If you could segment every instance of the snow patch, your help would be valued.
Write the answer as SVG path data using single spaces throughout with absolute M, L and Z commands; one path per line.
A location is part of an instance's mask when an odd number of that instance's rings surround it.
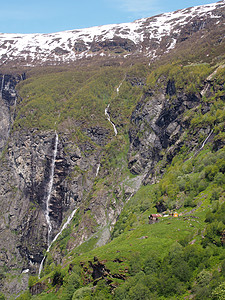
M 72 30 L 47 34 L 0 34 L 0 58 L 3 64 L 9 61 L 13 61 L 18 58 L 26 64 L 33 65 L 37 62 L 44 63 L 50 61 L 57 63 L 75 61 L 82 58 L 95 56 L 98 53 L 90 51 L 93 43 L 98 43 L 107 40 L 112 40 L 116 37 L 123 39 L 128 39 L 140 47 L 136 50 L 139 52 L 143 51 L 142 44 L 145 40 L 150 39 L 159 44 L 164 36 L 169 36 L 173 31 L 173 34 L 179 34 L 180 28 L 188 23 L 197 16 L 199 18 L 203 17 L 206 15 L 211 18 L 221 18 L 214 9 L 219 8 L 225 8 L 225 1 L 219 1 L 221 2 L 206 5 L 193 7 L 159 15 L 154 17 L 140 19 L 130 23 L 126 23 L 98 26 L 76 30 Z M 74 48 L 75 44 L 81 42 L 87 50 L 80 52 L 76 52 Z M 170 50 L 174 48 L 176 44 L 176 38 L 169 44 L 167 49 Z M 105 56 L 105 53 L 101 52 L 99 56 Z M 154 57 L 154 53 L 150 56 Z

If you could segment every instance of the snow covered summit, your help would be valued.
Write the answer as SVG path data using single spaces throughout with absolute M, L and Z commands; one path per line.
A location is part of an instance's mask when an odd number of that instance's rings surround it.
M 0 56 L 1 66 L 25 66 L 48 65 L 58 65 L 64 63 L 72 63 L 82 59 L 86 59 L 92 57 L 126 57 L 134 55 L 139 56 L 146 56 L 151 60 L 172 49 L 178 44 L 187 39 L 196 32 L 206 30 L 212 26 L 224 26 L 224 20 L 225 0 L 219 2 L 207 5 L 193 7 L 138 20 L 131 23 L 115 24 L 61 32 L 49 34 L 0 34 Z

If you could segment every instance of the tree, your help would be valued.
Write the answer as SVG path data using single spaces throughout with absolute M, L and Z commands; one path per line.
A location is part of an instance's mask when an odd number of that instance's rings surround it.
M 212 294 L 212 298 L 215 299 L 221 300 L 225 300 L 225 282 L 224 282 L 221 284 L 213 290 Z

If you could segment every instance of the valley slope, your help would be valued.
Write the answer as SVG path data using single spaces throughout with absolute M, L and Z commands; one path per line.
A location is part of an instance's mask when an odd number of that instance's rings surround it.
M 161 299 L 177 297 L 194 297 L 198 299 L 216 298 L 222 292 L 225 273 L 224 230 L 225 141 L 224 82 L 225 67 L 224 46 L 224 0 L 215 4 L 192 8 L 136 21 L 130 24 L 113 25 L 48 35 L 0 35 L 1 72 L 0 79 L 2 109 L 0 123 L 1 132 L 0 197 L 1 216 L 0 231 L 0 268 L 1 290 L 8 299 L 59 299 Z M 148 216 L 153 213 L 171 214 L 176 211 L 180 214 L 180 218 L 164 217 L 156 224 L 148 224 Z M 60 231 L 65 222 L 68 227 Z M 53 238 L 60 232 L 58 239 Z

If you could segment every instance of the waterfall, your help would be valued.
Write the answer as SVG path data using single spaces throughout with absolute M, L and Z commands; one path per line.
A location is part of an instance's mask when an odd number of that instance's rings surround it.
M 43 268 L 44 262 L 46 258 L 47 253 L 49 252 L 52 245 L 58 238 L 62 233 L 63 231 L 69 224 L 73 218 L 77 210 L 77 208 L 72 211 L 72 212 L 69 216 L 67 220 L 64 224 L 61 229 L 54 238 L 48 247 L 46 251 L 46 253 L 42 260 L 40 265 L 39 270 L 38 278 L 40 279 L 40 276 Z
M 117 130 L 115 124 L 111 121 L 110 116 L 108 112 L 108 111 L 110 104 L 108 104 L 108 105 L 105 109 L 105 114 L 107 118 L 107 119 L 111 124 L 112 125 L 114 130 L 115 136 L 117 135 Z
M 211 131 L 204 141 L 200 149 L 198 150 L 202 150 L 209 138 L 213 132 L 213 128 Z
M 117 95 L 118 95 L 120 88 L 124 80 L 119 84 L 119 85 L 116 90 L 117 91 Z
M 111 121 L 110 116 L 108 112 L 108 110 L 110 105 L 109 103 L 105 109 L 105 114 L 107 118 L 107 119 L 111 124 L 112 125 L 114 130 L 115 136 L 118 134 L 115 124 Z M 122 80 L 119 85 L 116 89 L 117 96 L 119 94 L 120 88 L 123 83 L 125 80 L 127 75 L 125 74 L 124 78 Z M 116 96 L 115 95 L 113 99 L 115 99 Z M 97 174 L 96 175 L 97 177 Z
M 1 88 L 1 96 L 3 100 L 3 96 L 4 82 L 4 76 L 6 75 L 2 75 L 2 79 Z
M 96 178 L 98 175 L 100 167 L 100 163 L 97 167 L 96 172 Z
M 51 243 L 48 249 L 47 250 L 48 253 L 51 246 L 58 238 L 62 233 L 62 232 L 70 223 L 73 218 L 75 213 L 76 213 L 77 209 L 78 208 L 74 209 L 70 215 L 67 220 L 64 224 L 61 229 L 54 238 Z
M 50 177 L 48 185 L 47 197 L 46 202 L 46 209 L 45 213 L 46 219 L 48 226 L 48 247 L 50 244 L 50 237 L 52 229 L 52 227 L 50 217 L 50 201 L 53 184 L 54 175 L 55 165 L 56 156 L 57 152 L 58 140 L 58 135 L 56 132 L 55 139 L 55 144 L 54 148 L 52 164 L 51 163 Z
M 39 268 L 38 279 L 40 279 L 40 276 L 43 268 L 44 260 L 45 262 L 46 255 L 48 251 L 46 251 L 46 253 L 42 260 L 40 265 Z M 48 250 L 48 249 L 47 248 L 47 250 Z
M 120 88 L 126 78 L 126 74 L 123 79 L 119 85 L 116 90 L 117 94 L 117 96 L 120 90 Z

